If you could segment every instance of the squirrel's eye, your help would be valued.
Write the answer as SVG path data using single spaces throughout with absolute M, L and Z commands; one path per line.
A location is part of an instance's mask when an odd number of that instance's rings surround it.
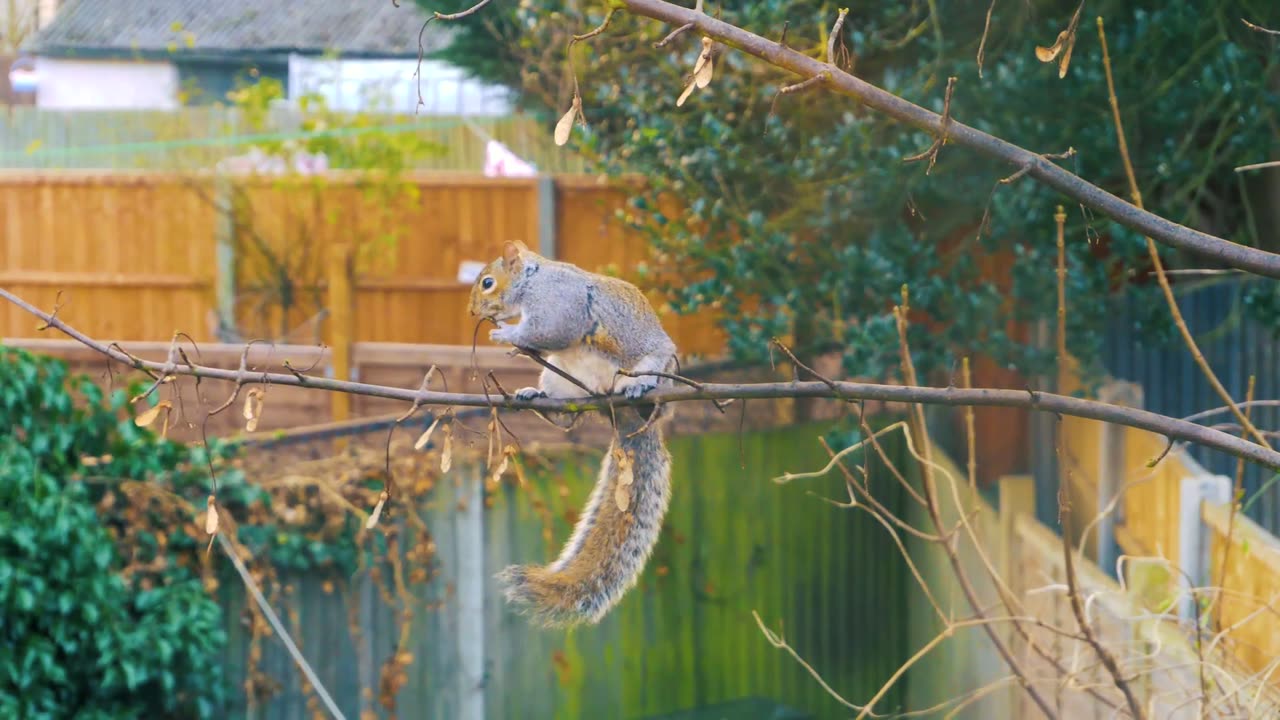
M 486 277 L 482 280 L 481 285 L 484 290 L 488 290 L 493 288 L 495 282 L 494 278 L 490 276 L 491 277 Z

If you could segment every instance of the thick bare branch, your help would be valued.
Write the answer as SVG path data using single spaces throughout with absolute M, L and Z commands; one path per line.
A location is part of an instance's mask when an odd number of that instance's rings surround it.
M 266 384 L 307 388 L 430 405 L 530 409 L 545 412 L 578 413 L 619 407 L 700 400 L 804 398 L 822 398 L 932 404 L 952 406 L 989 406 L 1026 408 L 1102 421 L 1146 430 L 1177 440 L 1197 443 L 1275 469 L 1280 469 L 1280 453 L 1212 428 L 1143 410 L 1074 397 L 1012 389 L 905 386 L 855 382 L 788 382 L 736 384 L 704 383 L 701 388 L 685 387 L 660 388 L 634 400 L 618 395 L 561 400 L 540 398 L 524 401 L 512 397 L 499 400 L 487 395 L 417 390 L 346 381 L 297 373 L 233 370 L 197 365 L 183 365 L 172 368 L 170 373 L 245 384 Z M 89 348 L 127 366 L 149 373 L 166 371 L 167 363 L 142 360 L 117 347 L 97 341 L 1 287 L 0 296 Z
M 1241 245 L 1176 223 L 1136 207 L 1113 194 L 1052 163 L 1045 157 L 954 120 L 944 125 L 941 116 L 862 80 L 820 59 L 812 57 L 708 15 L 661 0 L 622 0 L 622 5 L 632 13 L 678 26 L 692 24 L 697 32 L 807 79 L 828 73 L 826 86 L 890 117 L 940 137 L 945 130 L 948 139 L 1020 168 L 1026 167 L 1030 176 L 1125 226 L 1151 237 L 1164 244 L 1218 260 L 1233 267 L 1273 278 L 1280 278 L 1280 255 Z

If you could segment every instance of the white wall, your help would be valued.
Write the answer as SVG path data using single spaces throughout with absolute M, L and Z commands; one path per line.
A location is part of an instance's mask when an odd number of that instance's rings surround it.
M 38 57 L 36 61 L 37 84 L 36 107 L 52 109 L 172 109 L 178 107 L 177 94 L 179 84 L 177 68 L 170 62 L 72 60 Z
M 507 90 L 503 87 L 485 84 L 466 77 L 461 69 L 444 62 L 423 60 L 421 68 L 421 94 L 424 106 L 418 109 L 419 83 L 415 73 L 418 67 L 418 60 L 335 60 L 292 55 L 289 64 L 289 97 L 294 101 L 309 93 L 321 94 L 331 110 L 374 111 L 454 115 L 505 115 L 511 111 Z

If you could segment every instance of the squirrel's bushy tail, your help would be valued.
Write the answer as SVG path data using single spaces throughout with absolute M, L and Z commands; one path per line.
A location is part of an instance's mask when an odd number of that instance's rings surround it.
M 663 443 L 660 422 L 631 437 L 626 436 L 642 425 L 627 428 L 620 418 L 618 435 L 605 454 L 596 484 L 561 555 L 548 566 L 510 566 L 497 575 L 508 600 L 546 626 L 564 626 L 598 622 L 637 581 L 658 538 L 670 497 L 670 456 Z M 618 444 L 632 459 L 631 482 L 620 501 L 619 484 L 627 474 L 620 472 L 615 454 Z

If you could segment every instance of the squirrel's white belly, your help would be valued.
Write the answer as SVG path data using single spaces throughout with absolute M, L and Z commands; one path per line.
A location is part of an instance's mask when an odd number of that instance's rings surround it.
M 547 359 L 596 393 L 607 393 L 612 388 L 617 392 L 632 383 L 632 378 L 615 375 L 618 367 L 610 360 L 594 350 L 584 347 L 576 347 L 553 355 Z

